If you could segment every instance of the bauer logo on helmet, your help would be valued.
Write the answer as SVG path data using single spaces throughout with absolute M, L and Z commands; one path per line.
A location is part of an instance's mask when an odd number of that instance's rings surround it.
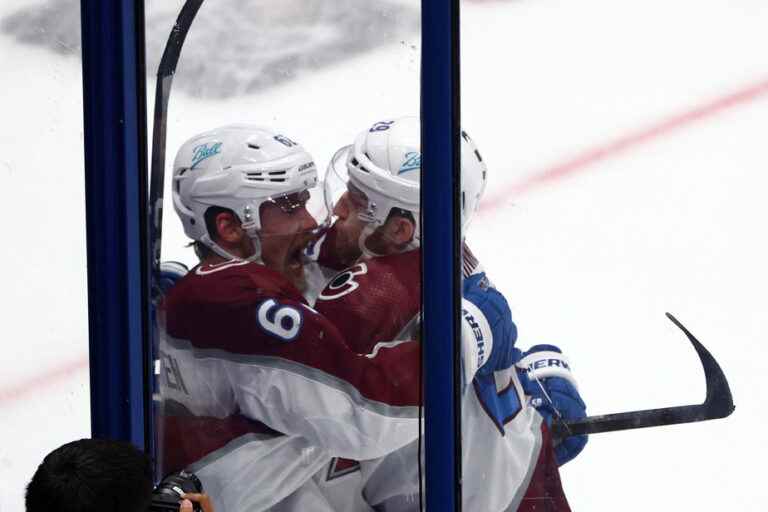
M 417 170 L 421 168 L 421 153 L 412 151 L 405 154 L 405 160 L 398 170 L 398 175 L 404 174 L 409 171 Z
M 207 143 L 199 145 L 193 148 L 193 152 L 192 163 L 190 169 L 193 169 L 204 160 L 220 153 L 222 144 L 221 142 L 217 142 L 210 146 Z

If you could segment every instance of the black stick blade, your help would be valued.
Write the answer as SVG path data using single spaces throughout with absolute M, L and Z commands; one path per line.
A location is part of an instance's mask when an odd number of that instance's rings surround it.
M 667 312 L 666 315 L 675 325 L 683 331 L 697 352 L 699 356 L 705 374 L 706 384 L 706 395 L 705 402 L 701 405 L 705 405 L 709 416 L 703 419 L 717 419 L 729 416 L 735 409 L 730 388 L 725 375 L 718 363 L 708 350 L 671 314 Z
M 575 435 L 580 435 L 694 422 L 723 418 L 728 416 L 735 410 L 730 389 L 725 375 L 717 362 L 707 349 L 670 313 L 665 313 L 668 318 L 685 333 L 698 355 L 704 371 L 706 382 L 706 398 L 702 404 L 626 412 L 588 417 L 581 420 L 555 422 L 552 426 L 553 436 L 556 444 L 566 438 Z

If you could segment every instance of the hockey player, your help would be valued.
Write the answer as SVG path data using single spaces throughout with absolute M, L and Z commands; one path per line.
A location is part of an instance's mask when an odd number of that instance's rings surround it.
M 305 207 L 318 178 L 314 162 L 302 147 L 284 135 L 249 125 L 232 125 L 201 134 L 184 143 L 176 157 L 173 174 L 173 204 L 188 237 L 192 239 L 201 262 L 170 289 L 159 312 L 161 375 L 161 473 L 187 468 L 197 473 L 219 512 L 271 510 L 332 510 L 309 479 L 335 457 L 363 460 L 383 457 L 414 441 L 418 435 L 419 353 L 417 342 L 378 347 L 375 354 L 364 356 L 353 351 L 335 326 L 307 305 L 300 291 L 305 285 L 302 254 L 318 226 Z M 512 365 L 511 318 L 505 301 L 496 291 L 471 289 L 479 318 L 485 319 L 483 334 L 491 344 L 483 355 L 473 335 L 462 344 L 467 367 L 489 373 Z
M 359 260 L 333 278 L 319 295 L 315 308 L 335 323 L 358 352 L 369 353 L 377 343 L 386 342 L 389 347 L 417 335 L 420 306 L 420 260 L 419 189 L 420 173 L 419 120 L 411 117 L 378 122 L 357 137 L 354 144 L 336 153 L 325 178 L 326 192 L 337 220 L 312 250 L 321 265 L 336 268 L 361 256 Z M 520 364 L 532 369 L 521 373 L 511 370 L 477 376 L 463 400 L 463 493 L 465 510 L 569 510 L 560 483 L 557 467 L 577 454 L 583 447 L 586 437 L 570 439 L 553 451 L 546 422 L 581 417 L 586 413 L 565 359 L 554 346 L 538 346 L 519 356 Z M 412 497 L 419 492 L 415 446 L 410 445 L 384 458 L 361 463 L 365 499 L 379 510 L 418 510 L 419 502 Z M 487 170 L 473 141 L 462 132 L 461 151 L 462 192 L 462 227 L 465 233 L 485 187 Z M 473 290 L 490 286 L 478 264 L 465 245 L 464 259 L 465 297 L 472 297 Z M 474 314 L 473 304 L 464 304 L 465 319 Z M 333 183 L 346 182 L 346 190 L 339 193 Z

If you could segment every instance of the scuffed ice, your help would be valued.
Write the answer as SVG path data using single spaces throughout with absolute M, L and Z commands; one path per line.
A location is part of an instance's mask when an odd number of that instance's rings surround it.
M 245 0 L 218 0 L 203 4 L 187 39 L 177 71 L 175 86 L 194 96 L 224 98 L 257 91 L 293 79 L 299 75 L 363 53 L 383 44 L 406 39 L 411 41 L 418 32 L 420 22 L 418 9 L 384 0 L 288 0 L 261 2 Z M 80 8 L 78 0 L 51 0 L 45 4 L 22 8 L 1 21 L 0 29 L 25 43 L 44 47 L 57 53 L 80 55 Z M 165 44 L 182 2 L 148 2 L 146 15 L 147 75 L 155 75 Z

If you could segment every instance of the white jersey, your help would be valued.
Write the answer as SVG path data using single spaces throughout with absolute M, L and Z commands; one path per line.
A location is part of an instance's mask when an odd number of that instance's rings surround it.
M 542 446 L 541 416 L 533 408 L 522 405 L 506 423 L 497 422 L 489 416 L 478 393 L 473 389 L 467 389 L 462 398 L 462 501 L 464 510 L 475 511 L 495 511 L 518 510 L 534 475 Z M 363 478 L 363 494 L 367 502 L 374 505 L 376 510 L 383 512 L 416 512 L 420 510 L 419 497 L 417 442 L 412 443 L 381 459 L 361 462 Z M 525 400 L 515 370 L 508 370 L 494 374 L 498 394 L 515 394 L 519 400 Z

